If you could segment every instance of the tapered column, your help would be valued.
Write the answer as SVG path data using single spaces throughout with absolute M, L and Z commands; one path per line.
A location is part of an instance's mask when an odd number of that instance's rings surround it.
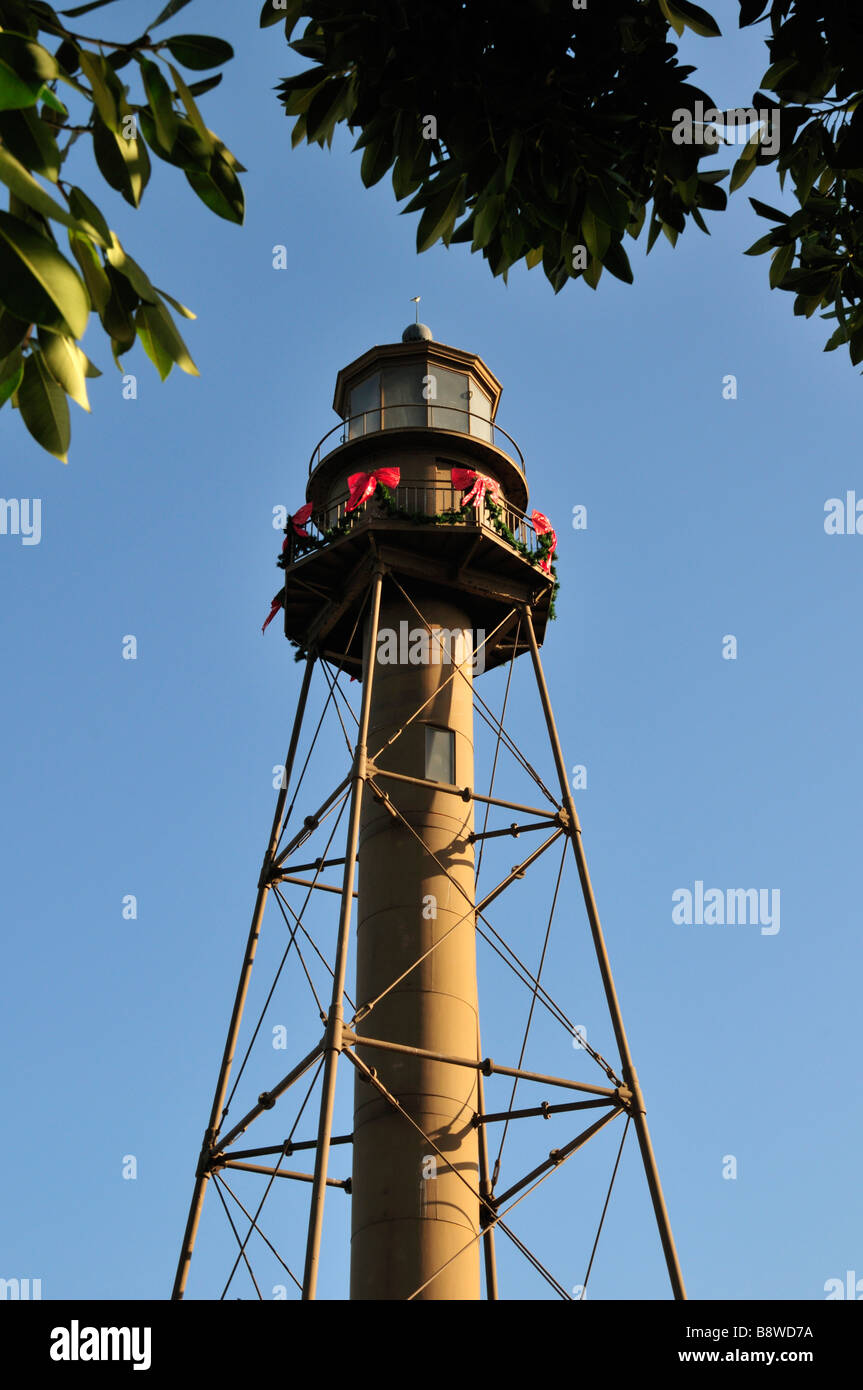
M 362 1051 L 357 1053 L 432 1142 L 432 1146 L 369 1082 L 356 1078 L 352 1194 L 351 1298 L 405 1300 L 440 1268 L 447 1266 L 418 1296 L 423 1299 L 472 1300 L 481 1296 L 478 1192 L 477 1077 L 470 1069 L 393 1053 Z M 426 787 L 390 782 L 385 789 L 408 826 L 370 794 L 363 803 L 360 845 L 357 926 L 357 1000 L 372 1001 L 441 938 L 447 938 L 374 1007 L 357 1032 L 447 1054 L 476 1057 L 478 1036 L 474 901 L 473 804 Z M 473 716 L 468 615 L 446 601 L 424 598 L 420 604 L 431 635 L 409 604 L 398 598 L 382 607 L 369 734 L 369 752 L 372 757 L 431 696 L 430 702 L 379 758 L 379 767 L 441 782 L 473 786 Z M 466 655 L 466 680 L 452 670 Z

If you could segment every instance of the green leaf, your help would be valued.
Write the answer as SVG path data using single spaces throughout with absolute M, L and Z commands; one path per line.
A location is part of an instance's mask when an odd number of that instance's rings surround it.
M 169 2 L 163 9 L 154 21 L 148 27 L 148 32 L 155 28 L 172 17 L 188 4 L 191 0 L 169 0 Z
M 20 350 L 16 350 L 0 362 L 0 408 L 17 391 L 23 378 L 24 364 Z
M 73 40 L 63 39 L 55 55 L 59 65 L 67 74 L 71 75 L 80 70 L 79 54 L 77 45 Z
M 65 464 L 71 435 L 69 411 L 65 393 L 52 376 L 40 352 L 34 351 L 26 359 L 22 381 L 18 389 L 17 399 L 22 418 L 30 434 L 46 450 Z
M 143 300 L 154 304 L 158 304 L 158 294 L 143 270 L 124 250 L 116 235 L 112 233 L 110 245 L 106 253 L 106 259 L 130 284 L 137 295 Z
M 156 287 L 159 295 L 165 300 L 182 316 L 188 320 L 195 320 L 198 316 L 186 306 L 166 292 Z
M 78 234 L 70 234 L 69 240 L 72 252 L 81 269 L 92 306 L 99 314 L 101 318 L 107 304 L 111 297 L 111 285 L 97 251 L 89 237 Z
M 75 220 L 65 208 L 46 192 L 10 151 L 0 146 L 0 179 L 20 201 L 25 203 L 43 216 L 62 222 L 65 226 L 76 227 Z
M 30 327 L 30 323 L 20 319 L 12 314 L 0 304 L 0 358 L 4 358 L 22 343 Z
M 370 187 L 377 183 L 386 173 L 393 161 L 393 144 L 389 133 L 383 133 L 367 144 L 363 152 L 360 172 L 362 181 L 365 187 Z
M 37 102 L 42 83 L 37 82 L 29 82 L 19 77 L 12 67 L 0 55 L 0 110 L 12 110 L 34 106 Z
M 322 144 L 331 141 L 334 130 L 340 119 L 349 114 L 353 106 L 353 86 L 351 77 L 339 77 L 324 84 L 310 103 L 306 115 L 307 139 Z
M 775 208 L 752 197 L 748 198 L 753 208 L 758 215 L 771 220 L 784 223 L 789 221 L 789 214 Z
M 207 78 L 202 79 L 189 85 L 188 89 L 192 95 L 196 97 L 206 93 L 219 86 L 223 79 L 224 73 L 216 73 Z
M 603 263 L 595 257 L 591 257 L 587 266 L 582 274 L 585 281 L 592 289 L 596 290 L 603 270 Z
M 60 12 L 63 16 L 75 18 L 94 10 L 115 2 L 115 0 L 89 0 L 89 2 L 71 9 L 65 10 Z
M 112 350 L 114 354 L 127 351 L 135 344 L 136 330 L 132 315 L 140 302 L 127 281 L 109 265 L 106 270 L 110 288 L 110 296 L 104 308 L 100 313 L 100 318 L 106 330 L 112 338 Z
M 77 219 L 58 202 L 49 195 L 10 152 L 0 147 L 0 180 L 23 202 L 46 218 L 55 220 L 74 230 L 91 230 L 81 226 Z
M 590 206 L 586 206 L 582 218 L 581 231 L 586 246 L 591 256 L 598 262 L 602 262 L 610 241 L 610 228 L 603 220 L 598 222 Z
M 750 141 L 734 165 L 729 185 L 729 191 L 733 192 L 747 181 L 757 166 L 754 156 L 756 152 L 757 142 L 756 136 L 756 147 Z
M 106 75 L 107 61 L 99 54 L 81 48 L 79 52 L 81 68 L 91 85 L 94 104 L 104 125 L 115 135 L 119 135 L 120 127 L 116 100 Z
M 630 220 L 627 224 L 626 230 L 633 239 L 637 239 L 640 235 L 644 222 L 646 214 L 646 209 L 645 204 L 641 203 L 636 206 L 635 210 L 631 212 Z
M 87 224 L 84 229 L 93 240 L 105 247 L 111 246 L 112 234 L 102 213 L 84 192 L 76 186 L 69 186 L 69 199 L 71 210 L 80 223 Z
M 458 226 L 452 234 L 449 241 L 449 245 L 461 244 L 467 242 L 472 242 L 473 238 L 474 220 L 474 214 L 469 214 Z
M 612 241 L 609 245 L 602 259 L 602 263 L 612 275 L 626 283 L 633 283 L 633 273 L 626 253 L 621 243 Z
M 99 117 L 94 116 L 93 142 L 94 154 L 99 168 L 109 185 L 121 193 L 125 200 L 135 207 L 139 206 L 142 194 L 150 175 L 150 162 L 144 142 L 137 138 L 127 139 L 108 128 Z
M 0 301 L 15 316 L 48 328 L 61 329 L 66 325 L 76 339 L 84 335 L 90 313 L 90 302 L 84 285 L 74 269 L 53 244 L 18 218 L 0 211 Z
M 454 186 L 448 182 L 445 187 L 436 192 L 426 207 L 418 224 L 416 241 L 418 254 L 426 251 L 440 238 L 446 240 L 446 236 L 451 231 L 462 204 L 464 194 L 465 176 L 461 176 Z
M 177 118 L 173 105 L 171 90 L 158 66 L 141 55 L 135 54 L 141 70 L 146 94 L 153 116 L 159 141 L 168 150 L 172 149 L 177 135 Z
M 393 165 L 392 178 L 392 184 L 396 199 L 400 200 L 408 196 L 421 186 L 421 179 L 415 176 L 413 163 L 408 156 L 399 156 Z
M 6 66 L 22 81 L 28 85 L 34 84 L 38 86 L 45 82 L 54 80 L 61 74 L 56 58 L 32 38 L 6 30 L 0 33 L 0 63 Z
M 712 16 L 702 8 L 685 0 L 660 0 L 660 7 L 678 35 L 682 35 L 684 26 L 688 27 L 698 34 L 705 37 L 721 37 L 721 31 Z
M 212 154 L 213 146 L 213 139 L 202 117 L 189 88 L 180 74 L 170 62 L 168 66 L 190 121 L 208 154 Z M 175 119 L 174 117 L 176 131 L 176 116 Z
M 154 332 L 147 317 L 145 306 L 141 306 L 136 313 L 135 322 L 138 336 L 146 353 L 156 368 L 161 380 L 165 380 L 169 376 L 174 364 L 172 356 L 162 342 L 158 334 Z
M 190 69 L 203 70 L 219 65 L 233 58 L 234 51 L 231 45 L 224 40 L 204 35 L 176 35 L 165 41 L 165 45 L 177 62 Z
M 849 330 L 847 324 L 843 325 L 839 325 L 830 337 L 824 347 L 823 351 L 828 352 L 833 351 L 848 340 L 849 334 Z
M 504 186 L 507 190 L 511 184 L 523 145 L 523 133 L 517 129 L 510 138 L 508 145 L 507 158 L 504 173 Z
M 199 372 L 175 326 L 168 312 L 160 305 L 141 305 L 136 314 L 135 322 L 144 347 L 163 379 L 167 376 L 171 368 L 165 362 L 176 363 L 185 373 L 198 376 Z
M 204 146 L 197 131 L 185 117 L 178 118 L 178 133 L 172 150 L 167 150 L 160 144 L 153 119 L 146 107 L 138 112 L 141 129 L 148 144 L 157 156 L 169 163 L 186 171 L 196 169 L 202 172 L 208 171 L 212 157 L 209 146 Z
M 237 173 L 246 172 L 246 168 L 213 132 L 209 132 L 213 139 L 213 142 L 216 150 L 224 162 Z
M 196 193 L 210 210 L 226 220 L 242 225 L 244 218 L 244 197 L 242 188 L 231 167 L 217 149 L 211 160 L 209 171 L 185 170 L 185 176 Z
M 37 100 L 41 100 L 44 104 L 57 113 L 61 115 L 64 119 L 68 117 L 69 113 L 67 108 L 52 89 L 47 84 L 43 84 L 37 95 Z
M 488 245 L 494 233 L 503 210 L 505 201 L 503 195 L 493 195 L 486 198 L 482 205 L 474 210 L 472 249 L 480 249 Z
M 586 191 L 587 206 L 597 219 L 613 230 L 623 232 L 629 219 L 629 207 L 623 195 L 598 180 L 591 180 Z
M 87 359 L 83 352 L 72 339 L 64 335 L 57 335 L 40 328 L 39 335 L 39 345 L 45 361 L 53 377 L 71 399 L 89 414 L 90 406 L 87 396 L 85 366 Z
M 770 90 L 777 90 L 782 83 L 782 79 L 790 73 L 797 65 L 797 57 L 789 57 L 778 61 L 770 66 L 761 81 L 760 85 Z
M 774 240 L 775 232 L 770 232 L 760 238 L 749 248 L 743 253 L 746 255 L 760 255 L 769 250 L 774 248 L 776 244 Z
M 827 268 L 822 268 L 803 266 L 788 271 L 783 280 L 783 288 L 795 291 L 805 296 L 822 295 L 837 277 L 837 269 L 835 264 Z
M 291 145 L 294 150 L 304 140 L 306 133 L 306 128 L 305 115 L 301 113 L 298 117 L 293 126 L 291 136 Z
M 292 31 L 303 10 L 303 0 L 266 0 L 260 12 L 259 27 L 263 28 L 272 26 L 284 20 L 286 25 L 286 31 L 289 38 Z
M 31 172 L 43 175 L 56 183 L 61 164 L 59 149 L 50 126 L 31 109 L 23 110 L 9 110 L 0 112 L 0 142 Z
M 774 288 L 779 285 L 792 266 L 797 242 L 792 241 L 778 250 L 772 259 L 769 274 L 770 287 Z

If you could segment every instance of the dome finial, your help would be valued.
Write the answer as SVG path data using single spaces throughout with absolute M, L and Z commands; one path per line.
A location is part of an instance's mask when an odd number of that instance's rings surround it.
M 402 341 L 406 343 L 410 342 L 426 340 L 432 340 L 432 333 L 428 326 L 419 322 L 419 310 L 418 308 L 421 296 L 413 296 L 410 300 L 416 304 L 416 318 L 415 323 L 407 326 L 403 332 L 402 337 Z

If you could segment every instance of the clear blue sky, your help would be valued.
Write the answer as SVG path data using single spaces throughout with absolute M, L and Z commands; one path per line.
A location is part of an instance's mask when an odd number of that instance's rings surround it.
M 388 180 L 366 192 L 345 132 L 328 152 L 292 148 L 273 85 L 299 65 L 277 30 L 257 30 L 257 4 L 190 6 L 172 28 L 223 34 L 237 49 L 220 88 L 202 100 L 207 119 L 245 164 L 248 219 L 242 230 L 209 215 L 177 172 L 159 162 L 138 213 L 103 185 L 76 150 L 75 172 L 152 278 L 199 313 L 183 330 L 202 377 L 159 380 L 139 347 L 125 360 L 138 377 L 138 400 L 126 400 L 98 325 L 85 344 L 105 375 L 91 385 L 92 417 L 75 411 L 69 466 L 42 454 L 7 408 L 0 419 L 4 496 L 42 499 L 41 543 L 2 535 L 4 785 L 0 847 L 6 932 L 3 1025 L 2 1277 L 41 1278 L 44 1298 L 168 1296 L 273 807 L 272 768 L 283 760 L 301 672 L 277 627 L 259 630 L 280 580 L 272 507 L 301 505 L 310 450 L 331 425 L 335 372 L 372 344 L 398 341 L 417 293 L 436 339 L 480 353 L 505 386 L 499 419 L 525 452 L 532 500 L 558 527 L 561 594 L 543 653 L 568 761 L 587 765 L 589 786 L 577 795 L 590 865 L 691 1297 L 824 1299 L 824 1282 L 862 1268 L 859 1109 L 848 1073 L 858 1050 L 860 954 L 861 611 L 863 538 L 824 534 L 824 502 L 863 487 L 858 425 L 863 383 L 842 354 L 823 355 L 827 324 L 792 319 L 790 296 L 767 290 L 767 260 L 740 254 L 764 231 L 745 194 L 782 201 L 770 178 L 757 177 L 701 232 L 633 254 L 636 286 L 573 284 L 555 298 L 540 272 L 515 271 L 507 288 L 462 246 L 415 256 L 415 216 L 399 217 Z M 618 1139 L 613 1127 L 517 1209 L 511 1224 L 569 1289 L 581 1283 Z M 637 1149 L 630 1136 L 587 1296 L 664 1299 L 668 1289 Z M 571 876 L 549 978 L 557 997 L 599 1050 L 613 1055 L 583 915 Z M 737 32 L 734 2 L 711 5 L 727 37 L 686 42 L 703 86 L 724 106 L 748 105 L 767 62 L 758 31 Z M 295 968 L 244 1079 L 244 1100 L 273 1084 L 318 1036 Z M 781 930 L 673 923 L 672 893 L 707 887 L 780 889 Z M 484 1051 L 514 1061 L 525 1007 L 481 945 Z M 233 1238 L 211 1190 L 188 1296 L 212 1297 Z M 526 880 L 495 924 L 526 952 L 535 952 L 551 887 L 551 860 L 534 898 Z M 265 1228 L 295 1272 L 301 1271 L 306 1190 L 285 1182 Z M 345 1296 L 348 1198 L 330 1194 L 322 1296 Z M 541 1027 L 530 1062 L 539 1069 L 601 1081 L 563 1033 Z M 500 1242 L 504 1297 L 554 1297 L 525 1261 Z M 134 0 L 89 17 L 90 29 L 125 35 L 150 15 Z M 525 1169 L 577 1131 L 537 1120 L 524 1141 Z M 525 669 L 513 727 L 535 749 L 538 714 Z M 285 930 L 274 911 L 267 918 L 256 1002 Z M 315 789 L 335 780 L 340 750 L 333 740 Z M 289 1051 L 271 1051 L 271 1025 L 289 1025 Z M 568 525 L 575 505 L 588 507 L 587 531 Z M 288 246 L 288 270 L 273 270 L 272 247 Z M 123 895 L 138 897 L 137 921 L 122 918 Z M 125 635 L 137 636 L 138 660 L 121 659 Z M 739 398 L 723 400 L 722 378 L 735 374 Z M 722 659 L 725 635 L 737 636 L 737 660 Z M 137 1179 L 123 1180 L 124 1155 L 136 1156 Z M 345 1066 L 340 1122 L 353 1084 Z M 262 1264 L 266 1297 L 280 1278 Z M 242 1275 L 230 1295 L 256 1296 Z M 341 1149 L 331 1171 L 349 1171 Z

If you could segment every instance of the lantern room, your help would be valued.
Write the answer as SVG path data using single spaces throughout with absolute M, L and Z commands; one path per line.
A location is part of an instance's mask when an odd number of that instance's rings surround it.
M 459 506 L 460 499 L 452 484 L 452 468 L 477 470 L 496 482 L 503 502 L 517 514 L 523 516 L 528 500 L 523 457 L 514 440 L 495 423 L 502 389 L 497 379 L 478 355 L 435 342 L 427 326 L 416 323 L 405 329 L 401 343 L 373 347 L 338 372 L 333 403 L 340 420 L 317 445 L 310 463 L 307 496 L 317 518 L 331 522 L 349 496 L 348 478 L 361 466 L 366 473 L 378 468 L 399 467 L 399 499 L 409 511 L 437 514 Z

